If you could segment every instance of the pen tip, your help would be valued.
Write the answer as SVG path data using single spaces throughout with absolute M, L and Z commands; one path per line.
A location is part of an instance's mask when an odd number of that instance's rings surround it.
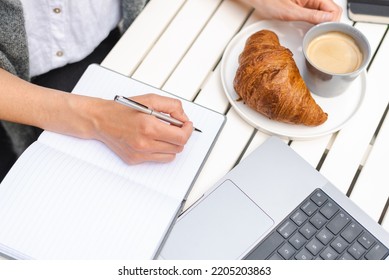
M 202 133 L 202 131 L 196 128 L 194 130 L 198 132 Z

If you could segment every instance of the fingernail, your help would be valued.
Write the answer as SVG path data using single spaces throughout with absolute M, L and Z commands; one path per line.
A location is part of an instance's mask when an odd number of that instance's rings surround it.
M 332 21 L 333 19 L 333 14 L 331 13 L 326 12 L 322 13 L 322 20 L 323 22 Z

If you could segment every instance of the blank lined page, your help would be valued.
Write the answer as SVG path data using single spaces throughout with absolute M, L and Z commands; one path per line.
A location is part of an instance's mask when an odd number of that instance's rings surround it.
M 127 179 L 47 147 L 36 141 L 23 155 L 0 186 L 0 243 L 12 248 L 16 258 L 21 251 L 25 258 L 44 259 L 108 259 L 117 258 L 130 259 L 134 258 L 147 259 L 152 258 L 159 243 L 174 215 L 179 203 L 171 198 L 150 190 Z
M 131 166 L 126 164 L 102 143 L 94 140 L 84 140 L 45 131 L 40 137 L 18 160 L 0 186 L 0 251 L 15 258 L 54 259 L 150 259 L 154 257 L 162 241 L 180 209 L 182 203 L 194 181 L 224 122 L 224 116 L 189 102 L 185 101 L 184 106 L 189 117 L 204 133 L 194 132 L 184 150 L 173 162 L 168 164 L 148 163 Z M 75 90 L 78 94 L 93 95 L 111 99 L 117 94 L 126 95 L 150 92 L 165 94 L 148 86 L 93 64 L 84 75 Z

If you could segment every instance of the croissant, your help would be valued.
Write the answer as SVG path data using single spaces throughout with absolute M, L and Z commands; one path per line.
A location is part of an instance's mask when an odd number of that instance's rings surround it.
M 240 98 L 251 108 L 271 119 L 287 123 L 296 124 L 302 124 L 308 126 L 316 126 L 325 122 L 328 116 L 315 101 L 300 74 L 297 66 L 293 58 L 292 52 L 288 49 L 280 45 L 278 37 L 274 32 L 267 30 L 262 30 L 255 33 L 248 38 L 243 51 L 239 57 L 239 65 L 234 80 L 234 88 Z

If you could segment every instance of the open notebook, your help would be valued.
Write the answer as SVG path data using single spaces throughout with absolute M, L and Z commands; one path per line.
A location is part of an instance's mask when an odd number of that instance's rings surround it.
M 83 140 L 45 131 L 22 155 L 7 175 L 0 186 L 0 252 L 13 258 L 22 259 L 153 259 L 157 253 L 181 209 L 191 187 L 218 135 L 225 121 L 225 116 L 188 101 L 183 100 L 184 110 L 196 127 L 202 130 L 202 133 L 194 132 L 182 153 L 170 164 L 149 163 L 132 166 L 127 165 L 103 144 L 93 140 Z M 73 91 L 80 94 L 112 99 L 117 94 L 128 96 L 152 92 L 162 95 L 171 95 L 97 65 L 91 65 L 84 74 Z

